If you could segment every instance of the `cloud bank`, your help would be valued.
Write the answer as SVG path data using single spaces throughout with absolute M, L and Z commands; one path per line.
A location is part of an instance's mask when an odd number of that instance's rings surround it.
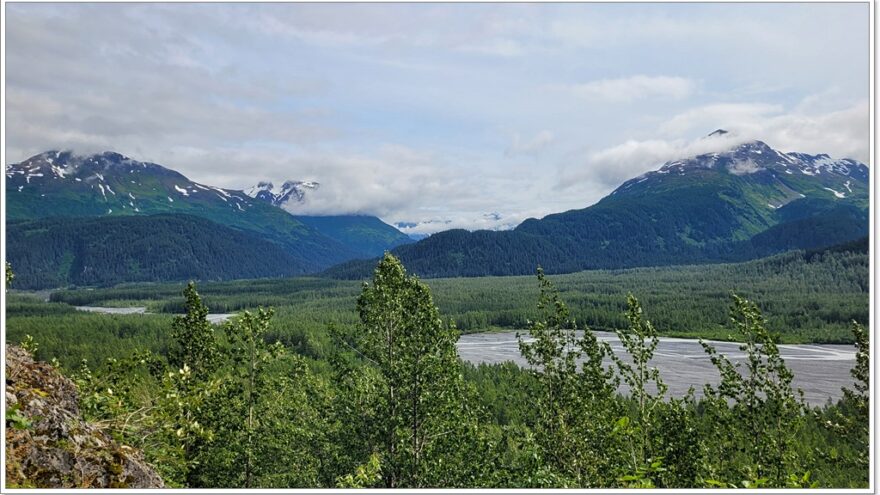
M 452 227 L 507 229 L 523 219 L 590 205 L 629 178 L 678 157 L 703 151 L 701 137 L 719 126 L 784 149 L 868 160 L 869 96 L 868 5 L 847 4 L 9 4 L 6 9 L 6 118 L 4 160 L 11 164 L 48 149 L 73 149 L 81 153 L 109 150 L 169 166 L 202 183 L 244 190 L 260 180 L 314 180 L 323 184 L 306 207 L 313 214 L 360 213 L 377 215 L 390 223 L 406 222 L 423 234 Z

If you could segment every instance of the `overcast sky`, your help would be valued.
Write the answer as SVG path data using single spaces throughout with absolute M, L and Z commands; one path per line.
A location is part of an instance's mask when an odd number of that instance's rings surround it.
M 52 148 L 84 152 L 109 150 L 172 167 L 198 182 L 243 190 L 261 180 L 315 180 L 322 184 L 308 206 L 309 214 L 360 213 L 377 215 L 389 222 L 423 222 L 412 231 L 428 232 L 450 228 L 504 228 L 526 218 L 591 205 L 625 180 L 672 159 L 702 150 L 699 138 L 720 127 L 737 132 L 738 139 L 759 138 L 776 148 L 869 160 L 869 4 L 684 4 L 650 4 L 6 4 L 6 163 L 11 163 Z

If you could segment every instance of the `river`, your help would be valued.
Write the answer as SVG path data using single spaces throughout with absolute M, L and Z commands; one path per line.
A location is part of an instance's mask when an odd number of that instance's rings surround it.
M 124 315 L 137 314 L 146 314 L 146 307 L 106 307 L 84 306 L 76 306 L 77 310 L 89 312 L 94 312 L 106 314 L 120 314 Z M 235 315 L 234 313 L 219 313 L 215 314 L 207 314 L 207 320 L 213 324 L 219 324 L 223 323 Z
M 803 390 L 805 400 L 812 405 L 822 405 L 829 399 L 836 400 L 843 396 L 841 386 L 852 388 L 853 380 L 849 373 L 855 362 L 855 347 L 850 345 L 804 344 L 800 345 L 779 345 L 780 354 L 794 374 L 793 385 Z M 661 337 L 650 365 L 659 369 L 663 380 L 668 386 L 668 394 L 677 397 L 685 395 L 691 386 L 695 388 L 698 396 L 702 396 L 702 388 L 705 383 L 718 384 L 720 376 L 697 340 Z M 512 361 L 521 366 L 527 365 L 519 352 L 515 331 L 462 335 L 457 345 L 459 356 L 464 360 L 473 363 L 497 363 Z M 744 362 L 745 354 L 739 350 L 740 343 L 709 341 L 721 353 L 734 362 Z M 616 356 L 626 356 L 623 347 L 615 334 L 607 332 L 594 332 L 598 339 L 609 343 Z
M 784 345 L 778 346 L 783 359 L 794 374 L 793 385 L 803 390 L 805 400 L 812 405 L 822 405 L 830 398 L 833 402 L 843 396 L 841 386 L 852 388 L 853 380 L 849 372 L 855 364 L 855 347 L 850 345 L 812 344 Z M 670 395 L 681 398 L 693 385 L 697 396 L 702 396 L 702 388 L 705 383 L 717 384 L 721 377 L 696 339 L 661 337 L 650 365 L 659 369 Z M 515 331 L 505 332 L 491 332 L 462 335 L 457 344 L 458 353 L 463 360 L 473 363 L 499 363 L 511 361 L 523 367 L 527 364 L 520 354 Z M 707 341 L 733 362 L 744 362 L 745 355 L 739 348 L 740 344 L 731 342 Z M 77 310 L 110 314 L 146 314 L 146 307 L 126 307 L 122 308 L 77 306 Z M 618 356 L 627 357 L 616 334 L 608 332 L 594 332 L 599 340 L 607 342 Z M 223 323 L 236 314 L 208 314 L 208 320 L 215 324 Z

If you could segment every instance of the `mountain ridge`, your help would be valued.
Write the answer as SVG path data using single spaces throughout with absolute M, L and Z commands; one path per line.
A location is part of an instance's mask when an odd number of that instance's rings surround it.
M 279 245 L 314 272 L 345 260 L 375 256 L 388 248 L 401 244 L 400 239 L 406 236 L 389 225 L 369 222 L 373 229 L 381 229 L 379 234 L 362 226 L 340 235 L 337 228 L 322 232 L 322 221 L 305 222 L 286 211 L 262 200 L 250 197 L 244 191 L 215 187 L 193 181 L 173 169 L 150 162 L 142 162 L 111 151 L 81 156 L 70 151 L 52 150 L 35 155 L 19 163 L 6 165 L 7 218 L 14 220 L 31 220 L 54 217 L 107 217 L 123 215 L 186 214 L 202 217 L 215 223 L 250 233 Z
M 424 277 L 439 277 L 529 274 L 539 265 L 549 273 L 565 273 L 583 270 L 747 260 L 788 249 L 808 249 L 850 241 L 867 233 L 869 195 L 867 166 L 852 159 L 834 160 L 824 154 L 780 153 L 761 141 L 749 141 L 724 150 L 666 162 L 660 168 L 624 182 L 611 193 L 590 207 L 551 214 L 539 219 L 528 219 L 512 230 L 503 232 L 454 230 L 437 233 L 421 241 L 392 250 L 410 270 Z M 346 262 L 325 272 L 328 277 L 359 278 L 369 273 L 369 262 Z

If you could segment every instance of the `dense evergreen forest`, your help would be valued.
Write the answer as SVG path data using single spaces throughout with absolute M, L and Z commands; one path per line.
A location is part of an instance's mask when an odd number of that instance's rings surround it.
M 304 274 L 307 266 L 277 244 L 245 232 L 190 215 L 167 215 L 125 216 L 106 218 L 55 218 L 30 221 L 11 221 L 8 225 L 7 256 L 16 268 L 18 287 L 27 289 L 61 287 L 73 285 L 110 286 L 123 282 L 188 280 L 223 280 Z
M 550 215 L 540 220 L 528 219 L 511 231 L 480 231 L 450 230 L 435 234 L 419 242 L 398 247 L 391 251 L 422 277 L 469 277 L 519 275 L 529 273 L 538 265 L 546 267 L 548 273 L 569 273 L 585 270 L 745 261 L 795 249 L 815 249 L 855 240 L 868 234 L 868 210 L 861 206 L 836 204 L 832 201 L 819 199 L 801 199 L 775 210 L 774 223 L 757 232 L 746 232 L 742 213 L 719 199 L 717 189 L 708 186 L 654 197 L 625 198 L 610 196 L 589 208 Z M 352 260 L 325 270 L 325 276 L 346 279 L 358 279 L 367 277 L 376 260 Z
M 53 303 L 22 295 L 10 296 L 8 339 L 18 336 L 28 350 L 55 363 L 79 385 L 82 411 L 122 442 L 141 449 L 171 487 L 672 487 L 747 488 L 868 487 L 869 459 L 869 335 L 857 321 L 850 324 L 850 339 L 856 346 L 855 385 L 839 402 L 816 409 L 805 404 L 776 346 L 778 327 L 765 320 L 761 295 L 778 294 L 766 312 L 787 315 L 781 306 L 810 304 L 812 294 L 844 288 L 838 307 L 867 312 L 866 255 L 846 251 L 817 253 L 797 252 L 752 263 L 676 270 L 658 269 L 557 277 L 559 288 L 545 276 L 483 281 L 490 287 L 531 285 L 529 323 L 520 340 L 520 351 L 533 367 L 523 370 L 510 364 L 471 366 L 457 360 L 455 344 L 460 332 L 434 296 L 459 310 L 487 293 L 450 279 L 431 286 L 408 274 L 398 259 L 386 254 L 363 286 L 316 279 L 255 282 L 249 294 L 244 283 L 216 284 L 204 300 L 195 286 L 134 287 L 61 293 Z M 739 367 L 703 343 L 722 380 L 718 387 L 705 386 L 703 397 L 670 398 L 651 360 L 663 327 L 653 314 L 717 300 L 726 300 L 726 332 L 740 340 L 745 359 Z M 588 285 L 616 300 L 620 323 L 613 325 L 626 351 L 617 356 L 590 332 L 574 333 L 586 325 L 568 307 Z M 66 302 L 90 302 L 121 303 L 149 299 L 150 290 L 182 290 L 172 305 L 183 314 L 115 316 L 77 313 Z M 283 338 L 275 322 L 310 318 L 309 310 L 320 312 L 329 297 L 350 308 L 322 327 L 325 342 L 303 332 L 299 341 Z M 234 289 L 243 290 L 237 304 L 249 308 L 220 328 L 206 320 L 211 298 L 232 304 Z M 263 296 L 266 307 L 290 297 L 296 305 L 252 309 Z M 644 291 L 628 291 L 618 278 L 642 281 Z M 772 291 L 770 283 L 789 280 L 789 290 Z M 756 281 L 754 288 L 718 286 Z M 627 292 L 646 293 L 650 306 Z M 69 354 L 90 357 L 86 361 L 70 363 Z M 308 290 L 290 291 L 290 284 L 309 285 Z M 150 302 L 165 307 L 170 304 L 164 296 Z M 457 302 L 443 292 L 465 293 Z M 618 394 L 620 383 L 628 385 L 629 395 Z
M 626 327 L 626 297 L 629 292 L 637 296 L 662 335 L 724 340 L 741 338 L 727 326 L 726 308 L 732 291 L 757 302 L 780 343 L 852 343 L 851 320 L 867 325 L 869 292 L 867 238 L 859 243 L 841 246 L 832 251 L 808 252 L 798 251 L 746 263 L 586 272 L 554 276 L 554 281 L 566 300 L 573 318 L 593 329 L 613 331 Z M 172 314 L 183 312 L 182 284 L 126 284 L 109 289 L 53 291 L 50 303 L 43 303 L 24 293 L 10 292 L 7 307 L 7 335 L 14 342 L 29 334 L 42 343 L 40 359 L 56 357 L 69 367 L 86 357 L 93 363 L 109 356 L 120 357 L 137 348 L 161 352 L 169 345 L 165 329 Z M 269 326 L 269 337 L 310 358 L 327 359 L 333 346 L 326 326 L 354 327 L 359 320 L 354 306 L 361 289 L 360 282 L 310 278 L 199 283 L 204 303 L 215 313 L 228 313 L 270 305 L 277 311 Z M 539 294 L 532 276 L 425 280 L 442 314 L 464 333 L 501 329 L 525 329 L 535 317 L 534 302 Z M 145 306 L 153 315 L 101 315 L 74 311 L 74 305 L 109 306 Z
M 459 229 L 439 232 L 425 239 L 391 250 L 413 273 L 425 277 L 467 277 L 529 274 L 540 264 L 550 273 L 571 273 L 583 270 L 744 261 L 795 249 L 814 249 L 854 240 L 869 234 L 869 194 L 867 166 L 851 159 L 829 162 L 828 155 L 784 154 L 760 141 L 750 141 L 727 150 L 668 162 L 658 169 L 631 179 L 591 206 L 525 220 L 510 231 L 468 231 Z M 326 275 L 341 278 L 365 278 L 375 265 L 374 261 L 350 261 L 327 270 Z M 736 172 L 737 165 L 748 162 L 754 169 L 745 174 Z

